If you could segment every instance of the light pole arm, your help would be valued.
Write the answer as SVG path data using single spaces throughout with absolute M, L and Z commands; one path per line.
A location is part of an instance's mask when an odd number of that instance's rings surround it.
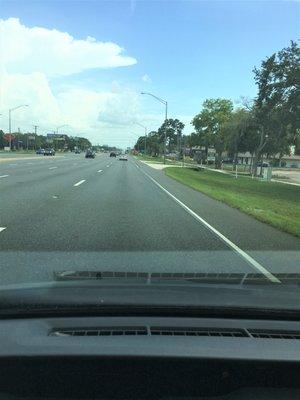
M 148 95 L 154 98 L 158 101 L 165 105 L 165 122 L 167 121 L 168 115 L 168 102 L 165 100 L 148 92 L 141 92 L 142 95 Z M 164 165 L 166 162 L 166 150 L 167 132 L 167 124 L 165 124 L 164 139 Z
M 18 109 L 22 107 L 28 107 L 28 105 L 27 104 L 23 104 L 18 106 L 17 106 L 13 108 L 10 108 L 9 111 L 9 134 L 11 134 L 11 112 Z M 10 138 L 9 143 L 10 151 L 11 149 L 11 135 Z
M 166 100 L 165 105 L 166 108 L 165 113 L 165 118 L 167 121 L 168 117 L 168 103 Z
M 145 154 L 146 154 L 147 140 L 147 127 L 137 122 L 135 122 L 135 124 L 143 128 L 145 132 L 144 138 L 145 142 L 144 147 Z
M 147 95 L 151 96 L 160 102 L 166 105 L 167 103 L 167 101 L 163 99 L 158 97 L 158 96 L 153 95 L 152 93 L 146 92 L 141 92 L 141 94 Z

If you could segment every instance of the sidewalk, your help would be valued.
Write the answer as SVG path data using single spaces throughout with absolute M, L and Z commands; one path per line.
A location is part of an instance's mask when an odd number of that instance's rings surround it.
M 153 168 L 158 170 L 162 170 L 168 167 L 189 167 L 201 169 L 205 169 L 210 171 L 228 175 L 235 176 L 234 172 L 230 172 L 228 171 L 211 168 L 203 165 L 197 164 L 178 162 L 177 160 L 176 164 L 178 165 L 165 164 L 158 162 L 152 163 L 148 161 L 138 160 L 147 165 L 148 165 Z M 300 170 L 299 173 L 299 183 L 298 183 L 294 181 L 293 182 L 284 180 L 277 179 L 273 179 L 272 177 L 271 181 L 274 182 L 281 183 L 294 186 L 300 186 Z M 259 178 L 253 178 L 249 175 L 244 175 L 238 174 L 238 178 L 257 179 L 261 179 Z M 291 172 L 298 173 L 297 171 L 283 171 L 285 174 Z

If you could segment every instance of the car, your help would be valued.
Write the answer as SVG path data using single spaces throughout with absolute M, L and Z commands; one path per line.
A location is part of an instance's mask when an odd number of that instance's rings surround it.
M 81 152 L 81 150 L 79 149 L 75 149 L 74 153 L 76 154 L 80 154 Z
M 39 155 L 44 155 L 45 151 L 46 150 L 41 148 L 37 150 L 36 149 L 36 154 Z
M 55 150 L 52 148 L 47 148 L 46 150 L 45 148 L 44 155 L 45 156 L 54 156 L 55 154 Z
M 122 154 L 120 155 L 119 156 L 119 160 L 122 161 L 128 161 L 127 155 L 126 154 Z
M 85 158 L 95 158 L 95 152 L 91 150 L 87 150 L 85 156 Z
M 268 167 L 271 165 L 267 162 L 259 162 L 255 165 L 257 165 L 257 167 Z
M 110 157 L 116 157 L 116 153 L 115 152 L 111 152 L 110 155 Z

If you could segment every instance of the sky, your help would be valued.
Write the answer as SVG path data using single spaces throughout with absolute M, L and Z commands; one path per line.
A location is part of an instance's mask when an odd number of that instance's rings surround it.
M 88 137 L 95 144 L 108 144 L 122 147 L 133 146 L 138 136 L 144 134 L 144 130 L 139 124 L 147 127 L 148 132 L 157 129 L 164 120 L 164 106 L 148 95 L 141 95 L 142 91 L 152 93 L 168 101 L 169 118 L 178 118 L 185 123 L 184 133 L 189 135 L 193 130 L 191 119 L 200 112 L 204 99 L 221 97 L 231 99 L 237 108 L 241 103 L 241 96 L 251 99 L 257 94 L 252 70 L 264 59 L 300 37 L 300 1 L 294 1 L 134 1 L 99 1 L 95 0 L 73 1 L 28 1 L 0 0 L 0 129 L 8 132 L 8 109 L 24 104 L 28 105 L 12 112 L 12 130 L 33 131 L 33 125 L 37 125 L 39 134 L 51 133 L 59 127 L 59 133 Z

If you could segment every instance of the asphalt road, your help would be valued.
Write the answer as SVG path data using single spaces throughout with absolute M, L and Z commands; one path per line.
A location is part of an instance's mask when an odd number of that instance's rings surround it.
M 52 280 L 53 271 L 70 270 L 94 270 L 180 272 L 217 272 L 262 273 L 272 280 L 273 274 L 281 272 L 300 272 L 300 240 L 273 228 L 166 177 L 163 171 L 157 171 L 131 157 L 127 162 L 112 158 L 105 154 L 97 155 L 95 159 L 85 159 L 83 155 L 68 154 L 64 156 L 47 157 L 37 156 L 29 159 L 11 160 L 0 163 L 0 276 L 2 284 L 20 282 L 32 282 Z

